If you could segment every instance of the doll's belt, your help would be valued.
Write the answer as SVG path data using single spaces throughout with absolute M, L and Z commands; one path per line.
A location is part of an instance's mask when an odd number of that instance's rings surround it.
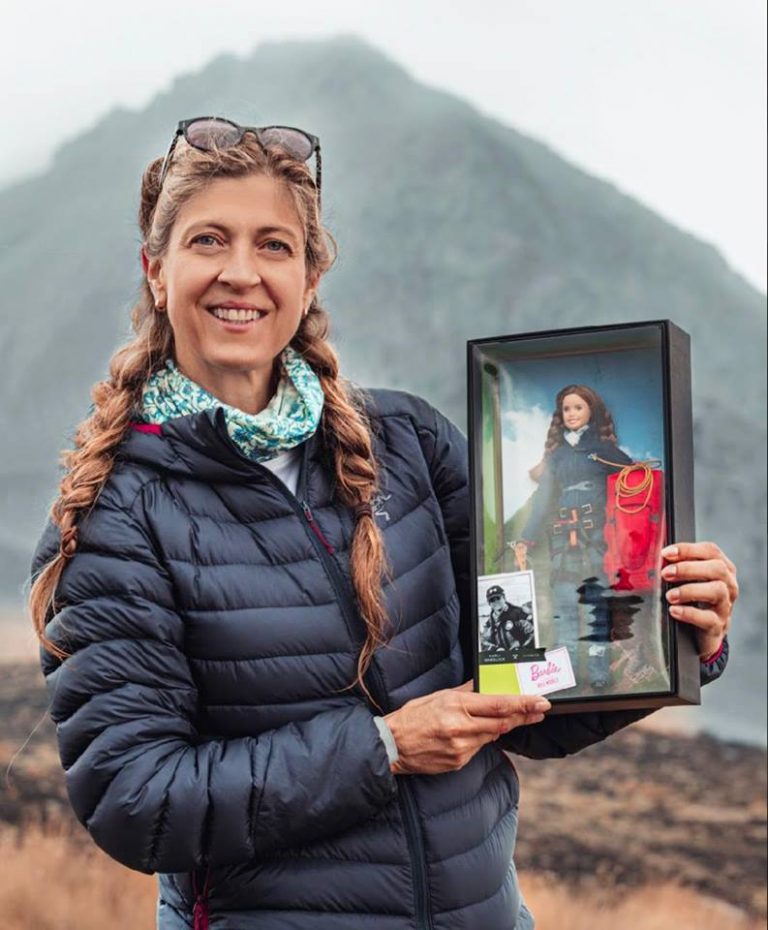
M 553 535 L 559 535 L 569 530 L 574 531 L 578 528 L 589 530 L 594 529 L 594 521 L 592 518 L 593 506 L 590 502 L 577 507 L 573 507 L 569 508 L 565 507 L 559 508 L 559 519 L 553 523 Z M 575 545 L 575 540 L 570 544 Z

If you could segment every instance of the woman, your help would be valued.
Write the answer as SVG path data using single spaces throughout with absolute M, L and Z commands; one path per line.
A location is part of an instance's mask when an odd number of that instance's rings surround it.
M 606 502 L 606 476 L 633 462 L 619 447 L 613 418 L 600 395 L 588 385 L 568 384 L 558 392 L 546 440 L 543 460 L 531 471 L 540 482 L 531 499 L 531 508 L 522 535 L 529 549 L 545 537 L 549 546 L 550 584 L 552 595 L 553 643 L 568 647 L 578 683 L 588 682 L 589 688 L 598 691 L 610 685 L 611 604 L 608 598 L 609 582 L 604 573 Z
M 223 930 L 403 930 L 415 928 L 531 928 L 510 861 L 516 831 L 518 782 L 503 748 L 541 758 L 576 751 L 642 716 L 642 712 L 545 719 L 546 699 L 473 694 L 469 665 L 467 461 L 464 436 L 425 401 L 396 391 L 359 392 L 341 378 L 316 290 L 332 259 L 319 216 L 319 181 L 304 161 L 319 148 L 316 138 L 295 130 L 248 130 L 209 120 L 182 122 L 165 159 L 151 162 L 143 177 L 140 216 L 145 281 L 133 318 L 135 338 L 112 357 L 109 377 L 93 389 L 94 410 L 79 428 L 49 523 L 35 553 L 30 607 L 43 644 L 42 660 L 72 805 L 97 843 L 121 863 L 159 876 L 158 926 L 164 930 L 210 926 Z M 723 639 L 736 591 L 734 569 L 715 546 L 680 545 L 676 559 L 682 603 L 710 599 L 712 610 L 683 609 L 698 631 L 704 682 L 720 675 L 727 657 Z

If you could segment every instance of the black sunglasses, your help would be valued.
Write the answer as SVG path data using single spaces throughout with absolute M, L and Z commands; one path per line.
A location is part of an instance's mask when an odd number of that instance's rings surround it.
M 168 171 L 172 156 L 180 136 L 183 135 L 188 144 L 202 151 L 230 148 L 239 144 L 247 132 L 255 135 L 259 143 L 266 149 L 281 149 L 300 161 L 308 161 L 314 152 L 316 159 L 315 181 L 318 194 L 318 207 L 320 202 L 321 168 L 320 141 L 318 137 L 297 128 L 282 126 L 254 127 L 243 127 L 227 119 L 213 116 L 208 116 L 183 120 L 179 122 L 162 166 L 159 184 L 160 190 Z

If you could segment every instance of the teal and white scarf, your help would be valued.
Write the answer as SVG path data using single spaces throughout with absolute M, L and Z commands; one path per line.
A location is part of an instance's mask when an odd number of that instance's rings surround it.
M 324 397 L 319 379 L 312 368 L 300 354 L 289 346 L 281 354 L 281 374 L 277 389 L 266 408 L 256 414 L 250 414 L 225 403 L 182 373 L 171 358 L 166 360 L 165 367 L 152 374 L 144 385 L 142 393 L 142 420 L 148 423 L 161 424 L 171 419 L 217 407 L 223 408 L 230 437 L 245 455 L 257 462 L 271 459 L 279 453 L 294 448 L 307 439 L 316 431 L 322 412 Z

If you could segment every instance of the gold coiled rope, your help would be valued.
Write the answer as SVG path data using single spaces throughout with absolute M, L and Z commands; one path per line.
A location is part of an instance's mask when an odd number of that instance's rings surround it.
M 653 469 L 661 466 L 661 461 L 656 459 L 634 462 L 627 465 L 606 460 L 600 457 L 595 453 L 591 453 L 588 457 L 593 460 L 619 469 L 615 489 L 615 503 L 617 510 L 629 514 L 635 514 L 640 512 L 648 505 L 653 489 Z M 640 494 L 645 495 L 641 503 L 636 501 L 626 504 L 622 503 L 621 497 L 635 497 Z M 629 478 L 638 468 L 642 474 L 639 484 L 629 484 Z

